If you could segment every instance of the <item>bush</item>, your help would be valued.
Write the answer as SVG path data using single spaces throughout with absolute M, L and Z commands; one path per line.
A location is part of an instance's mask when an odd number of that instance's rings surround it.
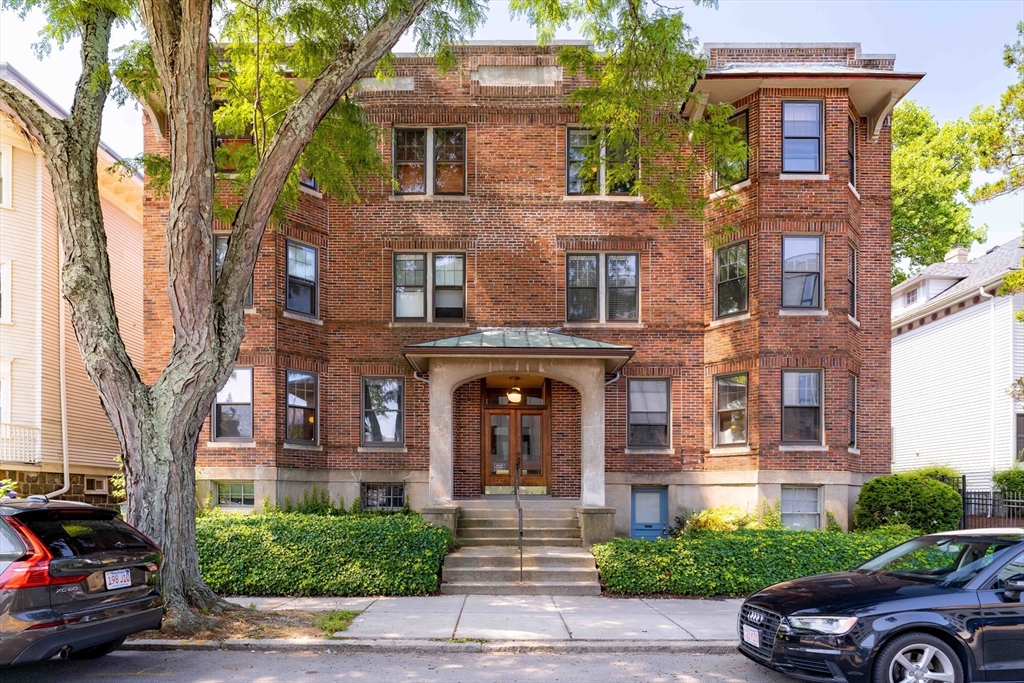
M 948 485 L 958 490 L 962 476 L 961 472 L 952 467 L 943 465 L 934 465 L 920 468 L 906 472 L 904 474 L 932 479 Z
M 735 506 L 722 506 L 715 508 L 711 508 L 692 513 L 687 519 L 683 528 L 683 533 L 696 532 L 725 532 L 748 528 L 757 525 L 757 516 Z
M 957 528 L 962 514 L 962 498 L 953 488 L 928 477 L 908 473 L 876 477 L 865 484 L 858 497 L 854 513 L 854 527 L 861 532 L 892 524 L 905 524 L 924 533 L 933 533 Z
M 452 541 L 448 529 L 428 525 L 417 515 L 353 515 L 335 516 L 271 512 L 257 515 L 217 515 L 197 519 L 197 538 L 202 578 L 213 591 L 227 595 L 291 595 L 314 596 L 420 595 L 437 591 L 441 563 Z
M 1004 495 L 1024 495 L 1024 469 L 1018 465 L 1012 469 L 996 473 L 992 478 L 996 488 Z
M 726 533 L 712 533 L 689 535 L 670 540 L 648 541 L 629 539 L 618 539 L 593 547 L 602 581 L 610 592 L 630 595 L 667 594 L 702 596 L 745 596 L 772 584 L 809 575 L 849 570 L 913 536 L 877 533 L 859 534 L 824 533 L 816 531 L 787 531 L 752 529 Z

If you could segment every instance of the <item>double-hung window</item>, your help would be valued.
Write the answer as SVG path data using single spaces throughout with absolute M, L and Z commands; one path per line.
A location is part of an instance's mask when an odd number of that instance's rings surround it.
M 745 372 L 722 376 L 715 378 L 716 445 L 723 446 L 747 443 L 747 398 L 748 376 Z
M 627 383 L 628 423 L 627 446 L 643 448 L 662 448 L 670 446 L 670 380 L 666 378 L 630 378 Z
M 745 158 L 738 161 L 728 162 L 716 159 L 714 170 L 714 189 L 718 190 L 744 181 L 749 178 L 749 160 Z M 734 115 L 728 120 L 728 124 L 736 128 L 739 132 L 739 137 L 749 149 L 749 111 L 745 110 Z
M 849 377 L 848 416 L 849 444 L 849 448 L 856 448 L 858 444 L 858 377 L 851 373 Z
M 298 242 L 287 241 L 286 302 L 286 310 L 315 317 L 318 310 L 318 249 Z
M 464 321 L 466 317 L 465 269 L 466 261 L 464 254 L 442 253 L 395 253 L 393 262 L 394 312 L 394 321 L 451 322 Z
M 213 440 L 251 441 L 253 437 L 253 368 L 236 366 L 222 389 L 216 395 L 212 421 Z
M 782 173 L 800 173 L 819 174 L 823 173 L 822 159 L 823 155 L 823 128 L 822 103 L 818 101 L 783 101 L 782 105 L 783 123 L 783 140 Z
M 466 195 L 466 128 L 395 128 L 394 133 L 394 176 L 396 184 L 395 195 Z
M 782 443 L 822 444 L 822 372 L 817 370 L 787 370 L 782 373 L 783 389 Z
M 213 238 L 213 282 L 216 283 L 222 270 L 227 251 L 230 238 L 230 234 L 222 233 L 214 233 Z M 245 296 L 243 304 L 245 308 L 253 308 L 253 282 L 251 279 Z
M 858 289 L 858 251 L 851 244 L 848 249 L 848 290 L 849 294 L 848 311 L 849 316 L 856 320 L 858 313 L 857 309 Z
M 716 318 L 722 318 L 745 313 L 748 309 L 748 262 L 749 242 L 741 242 L 719 248 L 717 252 L 716 263 Z
M 602 253 L 580 254 L 571 253 L 566 255 L 566 319 L 571 322 L 639 322 L 639 255 L 634 253 Z
M 373 446 L 402 446 L 405 440 L 404 433 L 404 377 L 362 377 L 362 445 Z
M 857 184 L 856 163 L 856 136 L 857 128 L 855 120 L 851 116 L 848 120 L 848 142 L 847 149 L 849 177 L 849 184 L 855 188 Z
M 597 151 L 596 160 L 592 155 L 588 156 L 588 148 L 596 143 L 597 133 L 588 129 L 568 128 L 566 150 L 566 194 L 572 196 L 590 195 L 594 196 L 611 195 L 628 195 L 632 192 L 637 174 L 635 162 L 630 159 L 629 149 L 622 144 L 610 148 L 603 144 Z
M 796 530 L 812 530 L 821 528 L 820 497 L 820 491 L 819 487 L 795 486 L 781 486 L 781 511 L 783 524 L 788 528 Z
M 783 283 L 782 304 L 783 308 L 807 308 L 818 309 L 822 308 L 821 278 L 822 272 L 822 236 L 798 236 L 788 235 L 783 237 Z
M 286 410 L 286 441 L 296 443 L 316 444 L 318 440 L 318 377 L 317 373 L 288 370 L 286 393 L 287 397 Z

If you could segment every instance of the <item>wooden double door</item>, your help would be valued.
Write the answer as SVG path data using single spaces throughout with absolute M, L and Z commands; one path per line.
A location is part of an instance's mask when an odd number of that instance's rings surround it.
M 549 417 L 547 409 L 528 406 L 520 407 L 485 405 L 483 413 L 483 437 L 482 442 L 483 484 L 485 493 L 514 493 L 515 474 L 518 469 L 520 492 L 525 493 L 543 494 L 548 493 L 550 466 L 550 436 Z

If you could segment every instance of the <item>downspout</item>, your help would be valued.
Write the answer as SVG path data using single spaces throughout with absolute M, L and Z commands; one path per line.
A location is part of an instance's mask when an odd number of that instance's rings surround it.
M 605 386 L 610 385 L 618 381 L 621 377 L 621 371 L 617 371 L 611 379 L 605 381 Z
M 979 295 L 989 299 L 990 335 L 990 440 L 990 491 L 994 491 L 994 483 L 991 477 L 995 474 L 996 451 L 996 428 L 997 424 L 996 417 L 996 337 L 995 296 L 985 292 L 984 287 L 979 287 Z
M 418 370 L 414 370 L 413 377 L 418 380 L 425 383 L 429 384 L 429 377 L 422 375 Z
M 59 309 L 59 369 L 61 416 L 61 428 L 63 467 L 63 487 L 46 495 L 47 499 L 59 496 L 67 492 L 70 488 L 69 455 L 67 417 L 66 362 L 66 323 L 65 304 L 61 295 L 61 274 L 63 247 L 63 241 L 58 232 L 57 300 Z

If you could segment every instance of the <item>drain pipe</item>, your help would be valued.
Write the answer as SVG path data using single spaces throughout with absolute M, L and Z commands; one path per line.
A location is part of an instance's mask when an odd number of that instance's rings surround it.
M 982 285 L 979 289 L 979 295 L 989 300 L 990 335 L 990 378 L 991 384 L 990 393 L 990 490 L 994 492 L 994 483 L 991 479 L 995 472 L 996 448 L 996 347 L 995 296 L 988 294 Z
M 59 337 L 59 368 L 61 419 L 61 428 L 63 467 L 63 487 L 46 495 L 47 499 L 59 496 L 67 492 L 70 488 L 69 454 L 67 417 L 66 364 L 66 322 L 65 303 L 61 294 L 61 272 L 63 253 L 63 240 L 58 233 L 58 261 L 57 276 L 58 282 L 57 292 L 59 317 L 58 321 Z
M 414 370 L 413 377 L 418 380 L 424 383 L 429 384 L 429 378 L 422 375 L 418 370 Z
M 605 386 L 610 385 L 618 381 L 621 377 L 621 371 L 617 371 L 611 379 L 605 381 Z

